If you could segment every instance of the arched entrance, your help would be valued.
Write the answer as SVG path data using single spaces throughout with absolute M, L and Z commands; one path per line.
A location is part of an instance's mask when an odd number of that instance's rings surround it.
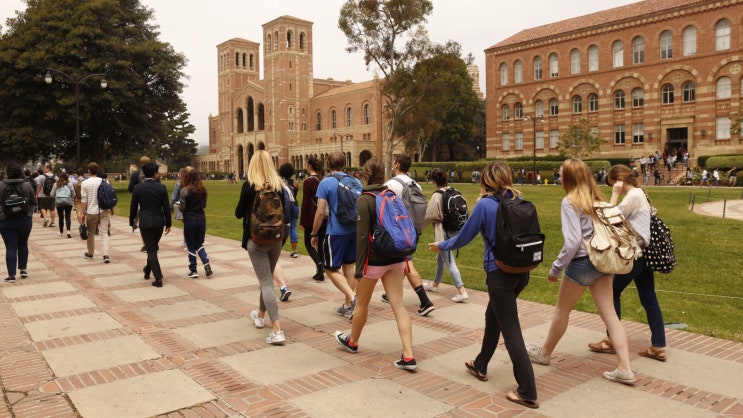
M 359 155 L 359 166 L 363 168 L 364 165 L 372 156 L 371 152 L 367 150 L 363 150 Z
M 251 144 L 248 144 L 248 153 L 247 160 L 248 164 L 249 164 L 255 152 L 254 146 L 251 142 Z
M 244 172 L 244 149 L 242 145 L 238 145 L 237 150 L 237 157 L 238 173 L 241 178 Z

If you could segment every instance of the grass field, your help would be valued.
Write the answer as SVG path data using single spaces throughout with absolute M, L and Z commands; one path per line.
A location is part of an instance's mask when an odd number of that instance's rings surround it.
M 678 263 L 673 273 L 667 275 L 656 274 L 656 287 L 666 323 L 685 323 L 689 331 L 743 342 L 743 288 L 737 275 L 743 262 L 743 244 L 737 239 L 743 235 L 743 222 L 697 215 L 688 209 L 691 193 L 695 193 L 697 205 L 710 200 L 741 199 L 741 190 L 724 188 L 650 187 L 648 193 L 660 216 L 672 231 Z M 556 303 L 558 285 L 547 280 L 548 269 L 563 244 L 558 210 L 565 191 L 555 186 L 526 186 L 518 186 L 526 199 L 534 202 L 539 212 L 541 228 L 546 235 L 545 262 L 531 274 L 531 282 L 520 297 L 529 300 L 549 304 Z M 242 237 L 242 223 L 233 216 L 242 184 L 230 185 L 225 181 L 206 182 L 209 193 L 209 203 L 207 209 L 207 234 L 238 240 Z M 478 238 L 460 251 L 457 261 L 466 287 L 486 291 L 482 266 L 483 240 Z M 416 265 L 425 279 L 432 279 L 435 271 L 435 257 L 424 244 L 433 241 L 433 231 L 429 227 L 423 234 L 415 257 Z M 625 319 L 646 323 L 645 314 L 633 286 L 623 293 L 622 313 Z M 128 216 L 130 196 L 123 182 L 114 185 L 120 193 L 117 215 Z M 472 208 L 475 203 L 480 187 L 470 184 L 453 184 L 466 198 Z M 597 312 L 587 291 L 576 308 L 588 312 Z M 423 184 L 424 191 L 429 197 L 435 188 L 432 184 Z M 299 252 L 306 254 L 303 244 L 302 230 L 300 227 Z M 165 182 L 170 193 L 174 183 Z M 447 275 L 443 282 L 451 283 Z M 608 196 L 610 188 L 603 187 Z

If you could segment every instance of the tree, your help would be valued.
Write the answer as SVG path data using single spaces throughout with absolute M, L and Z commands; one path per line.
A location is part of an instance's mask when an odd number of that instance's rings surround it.
M 568 130 L 561 138 L 558 142 L 558 149 L 561 155 L 566 158 L 575 158 L 582 159 L 589 158 L 592 154 L 600 149 L 601 145 L 608 141 L 600 137 L 597 129 L 590 126 L 587 119 L 581 117 L 579 125 L 569 125 Z
M 181 98 L 183 70 L 187 60 L 167 43 L 159 41 L 157 27 L 151 24 L 152 11 L 141 5 L 138 0 L 26 0 L 27 8 L 8 21 L 6 30 L 0 37 L 0 102 L 0 155 L 11 155 L 17 160 L 58 158 L 67 159 L 75 155 L 75 82 L 90 74 L 104 73 L 108 86 L 102 90 L 99 78 L 92 77 L 81 83 L 79 97 L 81 134 L 80 138 L 83 160 L 105 161 L 112 156 L 136 153 L 164 143 L 173 133 L 170 121 L 174 111 L 183 115 L 184 104 Z M 66 73 L 69 78 L 52 71 L 53 81 L 49 86 L 43 81 L 48 67 Z M 194 128 L 184 120 L 178 125 L 185 135 L 174 136 L 185 140 Z
M 188 136 L 194 132 L 194 127 L 188 121 L 189 113 L 185 112 L 185 107 L 168 111 L 168 116 L 166 134 L 161 145 L 160 158 L 166 160 L 172 168 L 171 171 L 176 171 L 176 169 L 192 165 L 194 155 L 197 149 L 197 145 L 195 141 Z

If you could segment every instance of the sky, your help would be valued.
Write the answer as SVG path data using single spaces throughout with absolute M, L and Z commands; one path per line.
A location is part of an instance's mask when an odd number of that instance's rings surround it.
M 141 4 L 154 10 L 154 24 L 159 26 L 161 41 L 170 43 L 176 51 L 184 54 L 187 59 L 185 86 L 182 97 L 187 104 L 191 122 L 196 128 L 193 138 L 201 145 L 208 145 L 208 115 L 217 113 L 217 45 L 229 39 L 238 37 L 262 43 L 262 25 L 285 14 L 313 22 L 314 78 L 359 81 L 373 79 L 373 68 L 367 69 L 361 53 L 350 54 L 345 51 L 347 40 L 338 27 L 339 12 L 345 0 L 141 0 Z M 486 0 L 433 0 L 433 10 L 426 25 L 431 40 L 439 44 L 453 39 L 461 44 L 464 56 L 471 52 L 480 71 L 480 89 L 485 92 L 485 49 L 525 29 L 635 2 L 631 0 L 524 0 L 517 1 Z M 15 11 L 26 9 L 23 0 L 0 0 L 0 21 L 4 28 L 6 19 L 15 16 Z

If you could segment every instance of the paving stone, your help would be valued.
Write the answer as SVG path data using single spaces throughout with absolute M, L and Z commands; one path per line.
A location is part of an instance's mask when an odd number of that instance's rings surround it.
M 155 351 L 137 336 L 133 335 L 132 335 L 47 350 L 41 352 L 56 376 L 65 376 L 98 370 L 130 363 L 134 363 L 145 360 L 159 358 L 160 354 Z
M 45 299 L 23 302 L 12 303 L 11 305 L 19 317 L 66 311 L 70 310 L 88 308 L 92 308 L 96 306 L 95 304 L 83 295 L 72 295 L 70 296 L 63 296 L 49 299 Z
M 106 313 L 95 313 L 49 320 L 38 321 L 26 324 L 26 328 L 33 341 L 41 341 L 56 338 L 60 338 L 91 333 L 95 332 L 122 328 L 121 324 Z
M 402 351 L 402 345 L 397 328 L 395 320 L 394 319 L 365 325 L 359 344 L 360 349 L 377 351 L 386 354 L 395 354 L 399 355 Z M 413 339 L 414 347 L 419 346 L 446 337 L 447 333 L 437 331 L 424 327 L 415 327 L 413 334 Z M 350 332 L 350 321 L 348 326 L 341 331 Z
M 169 283 L 169 279 L 163 278 L 164 286 L 160 288 L 156 288 L 150 285 L 152 278 L 148 281 L 142 280 L 139 282 L 143 283 L 143 287 L 133 289 L 119 290 L 112 291 L 111 293 L 125 302 L 137 302 L 184 296 L 188 294 L 188 293 L 176 286 Z
M 33 296 L 47 295 L 52 294 L 76 291 L 77 290 L 74 286 L 67 282 L 61 281 L 39 284 L 25 284 L 26 283 L 31 283 L 20 280 L 18 281 L 24 284 L 23 286 L 4 287 L 0 288 L 6 298 L 12 299 Z
M 93 281 L 100 286 L 105 287 L 116 287 L 126 285 L 130 285 L 144 282 L 143 277 L 143 272 L 141 270 L 134 272 L 128 272 L 124 274 L 113 274 L 94 278 Z
M 482 305 L 469 303 L 443 304 L 438 304 L 434 301 L 436 308 L 434 312 L 436 316 L 436 321 L 443 321 L 463 327 L 476 329 L 479 328 L 484 328 L 485 322 L 485 313 L 486 307 Z
M 225 312 L 225 310 L 215 305 L 203 300 L 189 301 L 166 305 L 161 305 L 143 308 L 142 311 L 157 321 L 164 322 L 175 320 L 207 315 L 220 312 Z
M 92 260 L 87 260 L 87 265 L 79 267 L 79 272 L 87 276 L 95 278 L 100 277 L 106 277 L 110 275 L 131 272 L 133 273 L 137 271 L 135 267 L 116 260 L 115 256 L 111 256 L 111 263 L 107 264 L 103 263 L 102 254 L 96 253 Z
M 270 325 L 263 329 L 256 329 L 251 318 L 239 318 L 219 321 L 177 328 L 175 331 L 184 338 L 201 348 L 207 348 L 247 340 L 258 338 L 264 339 L 270 333 Z
M 198 283 L 211 289 L 216 290 L 232 289 L 257 284 L 257 281 L 254 276 L 251 276 L 244 273 L 228 273 L 219 271 L 218 266 L 213 267 L 214 274 L 212 279 L 200 280 Z

